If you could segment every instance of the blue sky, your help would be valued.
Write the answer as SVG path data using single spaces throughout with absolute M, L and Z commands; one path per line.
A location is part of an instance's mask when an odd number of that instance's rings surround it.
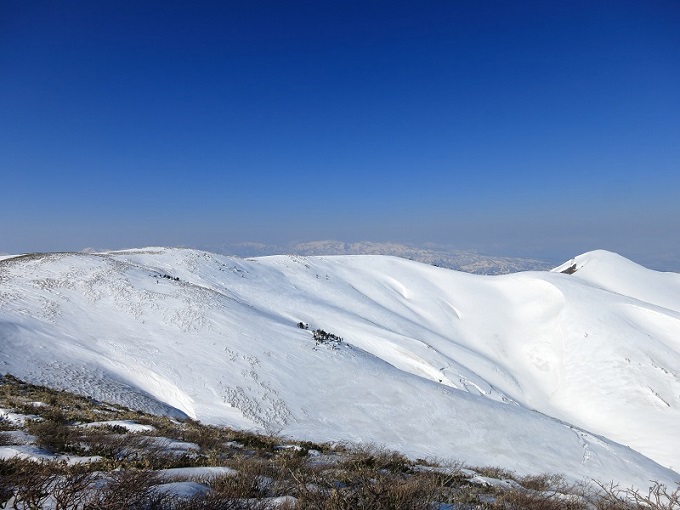
M 435 243 L 499 254 L 530 256 L 559 262 L 589 249 L 606 248 L 655 267 L 680 262 L 680 4 L 674 0 L 538 2 L 253 1 L 249 2 L 49 1 L 4 0 L 0 6 L 0 174 L 2 178 L 0 252 L 71 250 L 157 245 L 212 247 L 243 241 L 278 243 L 324 239 Z

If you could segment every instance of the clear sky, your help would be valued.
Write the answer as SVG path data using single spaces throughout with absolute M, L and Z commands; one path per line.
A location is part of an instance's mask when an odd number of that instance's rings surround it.
M 287 1 L 1 0 L 0 11 L 0 253 L 159 245 L 209 247 L 242 241 L 278 243 L 324 239 L 436 243 L 506 255 L 520 255 L 561 261 L 593 248 L 606 248 L 652 266 L 680 260 L 680 3 L 676 0 L 552 1 Z

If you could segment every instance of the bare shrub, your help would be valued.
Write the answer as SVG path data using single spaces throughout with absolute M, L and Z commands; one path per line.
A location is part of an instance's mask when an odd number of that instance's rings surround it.
M 498 493 L 494 508 L 506 510 L 584 510 L 588 507 L 585 501 L 578 498 L 574 498 L 564 495 L 561 496 L 551 491 L 547 492 L 540 492 L 511 489 Z
M 263 459 L 258 457 L 248 457 L 242 456 L 235 459 L 231 466 L 238 472 L 234 475 L 228 475 L 218 478 L 211 485 L 214 491 L 229 497 L 253 498 L 269 496 L 271 493 L 267 492 L 268 487 L 267 480 L 272 480 L 284 473 L 275 468 L 273 464 L 267 459 Z
M 79 453 L 80 451 L 75 440 L 77 435 L 72 428 L 65 424 L 57 421 L 35 421 L 28 424 L 27 428 L 30 433 L 36 436 L 36 444 L 41 447 L 56 453 Z
M 211 490 L 206 494 L 183 504 L 182 510 L 198 509 L 207 510 L 213 509 L 228 510 L 263 510 L 267 507 L 262 498 L 266 497 L 266 492 L 260 487 L 259 478 L 251 473 L 239 472 L 233 475 L 229 474 L 214 478 L 208 481 Z
M 37 407 L 29 406 L 31 407 L 24 406 L 24 411 L 30 414 L 37 414 L 46 421 L 61 425 L 65 425 L 69 423 L 70 419 L 69 417 L 63 408 L 51 405 L 46 406 Z
M 549 491 L 553 492 L 562 488 L 566 489 L 567 485 L 562 475 L 557 475 L 543 474 L 541 475 L 528 475 L 517 479 L 518 483 L 527 489 L 535 491 Z
M 409 471 L 411 467 L 411 463 L 406 457 L 399 453 L 371 444 L 348 447 L 348 452 L 345 456 L 345 460 L 341 463 L 341 467 L 350 471 L 375 470 L 385 470 L 396 473 L 403 473 Z
M 2 491 L 7 499 L 14 497 L 13 509 L 35 509 L 42 508 L 51 494 L 51 489 L 60 474 L 54 466 L 43 462 L 39 463 L 26 461 L 16 461 L 4 466 L 10 472 L 2 477 L 4 486 Z
M 274 435 L 262 435 L 247 431 L 232 430 L 228 435 L 228 440 L 237 442 L 242 444 L 247 448 L 252 448 L 260 450 L 273 452 L 276 446 L 282 443 L 282 439 Z
M 130 470 L 119 470 L 110 474 L 109 480 L 93 494 L 90 503 L 91 508 L 95 508 L 100 510 L 139 509 L 143 508 L 148 510 L 170 508 L 174 500 L 172 496 L 157 492 L 153 487 L 159 483 L 159 478 L 155 473 L 145 470 Z
M 656 510 L 680 510 L 680 482 L 674 490 L 662 483 L 655 480 L 646 495 L 637 491 L 631 491 L 630 494 L 633 499 L 638 505 Z
M 97 455 L 114 462 L 123 467 L 130 468 L 155 470 L 178 467 L 195 466 L 199 459 L 194 451 L 180 453 L 168 449 L 165 444 L 154 437 L 149 437 L 131 433 L 121 434 L 108 434 L 100 430 L 93 432 L 89 431 L 86 435 L 78 437 L 77 440 L 81 450 L 89 455 Z
M 641 492 L 637 489 L 623 489 L 615 484 L 603 485 L 605 484 L 597 484 L 601 491 L 601 495 L 597 501 L 597 508 L 601 510 L 620 510 L 639 509 L 664 510 L 680 510 L 680 481 L 675 489 L 670 488 L 666 485 L 658 481 L 653 481 L 647 492 Z
M 139 468 L 155 470 L 195 466 L 198 460 L 197 455 L 192 451 L 187 451 L 179 452 L 168 449 L 167 445 L 162 442 L 158 442 L 151 439 L 142 437 L 140 440 L 139 454 L 134 461 L 134 465 Z
M 4 419 L 0 418 L 0 431 L 9 431 L 16 430 L 20 427 L 7 420 L 2 420 Z M 1 434 L 0 437 L 4 437 Z M 0 441 L 2 440 L 1 438 Z
M 79 436 L 78 440 L 83 450 L 89 455 L 97 455 L 109 459 L 120 461 L 125 460 L 128 456 L 136 454 L 139 450 L 138 439 L 134 436 L 114 434 L 108 434 L 97 431 L 80 437 Z
M 68 470 L 62 475 L 56 478 L 51 488 L 51 495 L 54 501 L 54 510 L 73 510 L 85 508 L 89 503 L 97 476 L 93 473 L 75 467 Z
M 484 467 L 472 467 L 471 469 L 476 472 L 483 476 L 500 480 L 507 479 L 515 480 L 515 474 L 513 471 L 497 466 L 486 466 Z
M 335 510 L 361 508 L 372 509 L 399 509 L 428 510 L 433 508 L 434 504 L 446 498 L 445 492 L 440 478 L 436 476 L 425 475 L 421 476 L 398 476 L 388 473 L 376 473 L 367 471 L 354 477 L 350 484 L 339 483 L 331 478 L 318 479 L 312 484 L 303 484 L 299 487 L 297 508 L 304 510 L 310 509 Z
M 15 477 L 19 467 L 17 463 L 22 462 L 15 458 L 16 459 L 0 459 L 0 508 L 4 508 L 9 500 L 14 495 L 15 491 L 16 481 Z

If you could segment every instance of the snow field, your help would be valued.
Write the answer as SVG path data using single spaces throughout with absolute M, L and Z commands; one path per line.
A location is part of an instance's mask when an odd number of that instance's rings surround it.
M 653 272 L 608 252 L 593 252 L 576 258 L 577 271 L 571 275 L 555 272 L 531 272 L 492 277 L 471 275 L 390 257 L 372 256 L 314 257 L 282 256 L 245 260 L 189 250 L 152 248 L 94 255 L 58 254 L 0 260 L 0 355 L 3 371 L 32 382 L 61 387 L 136 408 L 305 439 L 372 442 L 415 456 L 458 459 L 474 465 L 498 465 L 524 473 L 559 472 L 577 480 L 586 477 L 644 486 L 649 479 L 676 481 L 680 444 L 676 429 L 680 419 L 680 286 L 679 275 Z M 338 346 L 316 345 L 311 334 L 317 327 L 344 338 Z M 309 330 L 297 328 L 298 321 L 309 324 Z

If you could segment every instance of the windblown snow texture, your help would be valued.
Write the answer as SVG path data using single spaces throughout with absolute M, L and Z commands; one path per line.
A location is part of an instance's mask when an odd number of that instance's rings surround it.
M 0 259 L 0 370 L 33 382 L 67 389 L 140 409 L 314 440 L 374 442 L 413 456 L 457 459 L 472 465 L 497 465 L 523 473 L 563 473 L 572 479 L 593 478 L 646 488 L 652 478 L 671 483 L 680 480 L 680 274 L 651 271 L 604 250 L 587 253 L 550 272 L 529 272 L 498 276 L 477 276 L 387 256 L 300 257 L 278 256 L 246 260 L 190 250 L 149 248 L 100 254 L 36 254 Z M 322 330 L 342 340 L 320 341 L 316 330 Z

